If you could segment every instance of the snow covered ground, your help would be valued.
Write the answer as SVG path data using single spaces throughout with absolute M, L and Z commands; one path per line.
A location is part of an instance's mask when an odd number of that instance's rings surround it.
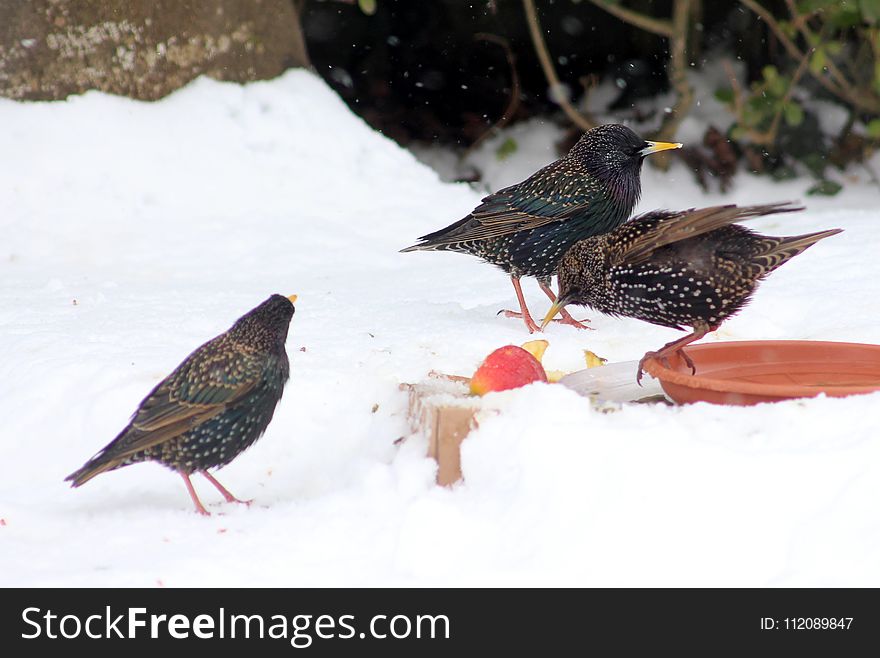
M 394 444 L 407 431 L 400 382 L 420 380 L 431 369 L 468 375 L 495 346 L 528 340 L 521 323 L 495 315 L 516 303 L 506 276 L 472 258 L 453 254 L 397 253 L 420 235 L 462 217 L 481 197 L 467 185 L 442 183 L 432 170 L 360 122 L 320 80 L 294 71 L 275 81 L 239 86 L 200 79 L 162 102 L 148 104 L 92 93 L 60 103 L 0 103 L 0 493 L 0 586 L 118 586 L 543 585 L 626 586 L 880 586 L 880 395 L 789 402 L 745 408 L 626 405 L 604 414 L 563 386 L 536 385 L 494 396 L 503 413 L 485 419 L 463 446 L 464 484 L 438 489 L 422 438 Z M 179 477 L 154 463 L 102 475 L 76 491 L 61 480 L 118 433 L 141 398 L 189 352 L 274 292 L 300 295 L 288 343 L 293 376 L 266 436 L 218 475 L 236 495 L 256 500 L 250 509 L 227 505 L 199 478 L 195 483 L 214 516 L 196 516 Z M 804 198 L 807 180 L 778 184 L 741 175 L 729 196 L 704 195 L 680 165 L 667 174 L 645 168 L 641 209 L 801 198 L 809 208 L 802 214 L 751 222 L 756 229 L 784 235 L 840 226 L 846 233 L 823 242 L 770 276 L 749 308 L 705 340 L 798 338 L 880 342 L 880 195 L 854 172 L 838 198 Z M 584 347 L 614 361 L 635 359 L 678 333 L 642 323 L 593 315 L 593 333 L 553 325 L 548 331 L 547 368 L 579 369 Z M 550 147 L 534 145 L 524 174 L 555 157 Z M 531 307 L 542 316 L 547 301 L 531 280 L 525 286 Z

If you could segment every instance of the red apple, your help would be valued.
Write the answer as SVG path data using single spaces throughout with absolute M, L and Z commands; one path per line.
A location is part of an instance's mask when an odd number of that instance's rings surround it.
M 536 381 L 547 382 L 547 376 L 541 362 L 530 351 L 514 345 L 509 345 L 499 348 L 486 357 L 474 374 L 470 383 L 470 389 L 473 394 L 483 395 L 489 392 L 506 390 L 516 388 Z

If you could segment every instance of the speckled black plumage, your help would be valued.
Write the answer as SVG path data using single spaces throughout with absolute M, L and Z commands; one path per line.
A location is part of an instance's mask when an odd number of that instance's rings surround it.
M 643 158 L 650 153 L 679 146 L 646 142 L 627 127 L 609 123 L 586 132 L 566 156 L 541 169 L 524 181 L 489 195 L 469 215 L 447 227 L 421 237 L 421 242 L 401 251 L 405 252 L 419 250 L 454 251 L 474 255 L 501 268 L 516 280 L 521 276 L 535 276 L 545 287 L 556 272 L 558 261 L 568 248 L 579 240 L 613 230 L 628 218 L 640 195 L 640 172 Z
M 187 482 L 190 474 L 224 466 L 255 442 L 267 428 L 289 376 L 289 362 L 285 348 L 289 325 L 295 310 L 291 299 L 278 295 L 273 296 L 237 320 L 230 329 L 196 349 L 143 399 L 127 427 L 83 467 L 66 478 L 76 488 L 100 473 L 143 461 L 156 461 L 184 475 Z M 188 485 L 197 508 L 201 505 Z M 209 475 L 212 483 L 228 495 Z
M 715 329 L 727 318 L 741 310 L 751 297 L 760 281 L 789 260 L 822 239 L 841 232 L 837 229 L 791 237 L 766 236 L 732 223 L 760 216 L 801 210 L 785 203 L 740 207 L 731 205 L 676 212 L 654 211 L 640 216 L 609 233 L 577 242 L 561 259 L 558 275 L 560 288 L 559 304 L 585 305 L 609 315 L 629 317 L 676 329 L 692 328 L 695 333 L 669 344 L 656 354 L 667 354 Z

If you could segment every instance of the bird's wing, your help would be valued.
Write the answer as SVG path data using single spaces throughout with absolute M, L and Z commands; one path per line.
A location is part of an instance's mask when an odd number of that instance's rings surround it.
M 485 197 L 466 220 L 457 224 L 449 231 L 439 235 L 426 236 L 431 244 L 455 243 L 496 237 L 533 229 L 555 222 L 563 222 L 590 206 L 596 195 L 596 189 L 582 173 L 574 169 L 564 160 L 559 160 L 541 170 L 525 181 L 498 191 Z
M 613 265 L 628 264 L 637 264 L 646 261 L 654 251 L 669 244 L 701 235 L 733 223 L 769 214 L 797 211 L 803 209 L 786 202 L 749 206 L 723 205 L 675 212 L 667 211 L 653 211 L 635 218 L 618 229 L 614 241 L 616 246 L 610 260 Z
M 129 429 L 120 439 L 113 458 L 122 458 L 174 438 L 214 417 L 251 392 L 258 383 L 265 367 L 265 356 L 237 350 L 232 358 L 222 351 L 215 354 L 209 354 L 200 348 L 189 357 L 145 398 L 134 415 Z

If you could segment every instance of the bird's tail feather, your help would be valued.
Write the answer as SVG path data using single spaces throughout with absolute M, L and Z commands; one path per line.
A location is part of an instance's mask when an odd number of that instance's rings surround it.
M 420 242 L 416 244 L 401 250 L 401 253 L 423 250 L 432 251 L 438 251 L 449 250 L 453 248 L 455 244 L 461 241 L 461 233 L 471 227 L 475 224 L 479 225 L 472 215 L 469 215 L 452 224 L 437 231 L 424 235 L 419 238 Z
M 798 255 L 822 239 L 841 233 L 843 229 L 831 229 L 818 232 L 796 236 L 781 238 L 779 242 L 765 253 L 760 256 L 762 268 L 768 274 L 789 260 Z
M 71 486 L 75 488 L 84 484 L 94 477 L 106 471 L 116 469 L 119 465 L 118 460 L 105 460 L 103 451 L 91 459 L 79 469 L 67 476 L 64 480 L 71 482 Z
M 455 243 L 445 242 L 439 242 L 435 243 L 427 242 L 422 242 L 400 250 L 400 253 L 412 252 L 421 250 L 426 251 L 442 251 L 455 250 Z
M 434 250 L 437 248 L 429 244 L 419 243 L 406 248 L 400 250 L 400 253 L 404 253 L 422 250 Z

